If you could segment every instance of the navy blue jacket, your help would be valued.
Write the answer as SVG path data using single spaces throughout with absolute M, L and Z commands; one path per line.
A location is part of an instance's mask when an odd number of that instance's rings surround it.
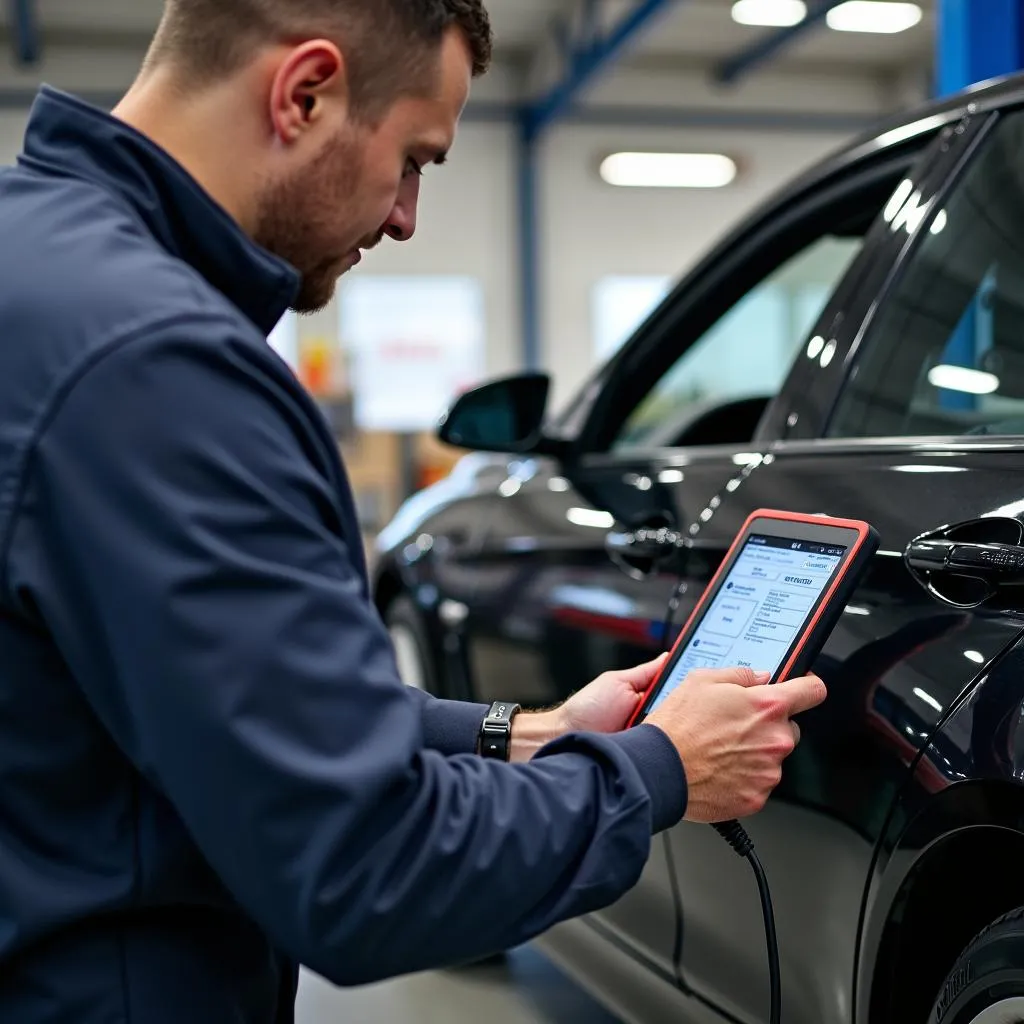
M 330 428 L 265 337 L 298 293 L 296 271 L 257 247 L 169 156 L 126 125 L 72 98 L 45 88 L 36 101 L 19 164 L 0 175 L 0 1020 L 28 1024 L 258 1024 L 290 1021 L 298 963 L 344 985 L 466 960 L 524 941 L 562 919 L 607 905 L 636 882 L 653 835 L 682 817 L 687 793 L 682 765 L 663 732 L 646 725 L 617 737 L 566 736 L 527 766 L 497 765 L 472 754 L 484 708 L 435 700 L 400 684 L 386 631 L 372 606 L 351 495 Z

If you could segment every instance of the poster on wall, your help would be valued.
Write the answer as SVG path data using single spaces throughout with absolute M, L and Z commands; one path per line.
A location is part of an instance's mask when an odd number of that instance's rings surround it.
M 485 373 L 485 317 L 483 291 L 477 279 L 459 276 L 381 276 L 357 275 L 343 281 L 339 291 L 340 339 L 349 354 L 356 426 L 365 431 L 411 433 L 432 430 L 455 396 L 479 383 Z
M 594 353 L 597 362 L 602 363 L 617 351 L 669 293 L 673 280 L 667 276 L 638 275 L 607 276 L 598 281 L 593 289 L 592 302 Z

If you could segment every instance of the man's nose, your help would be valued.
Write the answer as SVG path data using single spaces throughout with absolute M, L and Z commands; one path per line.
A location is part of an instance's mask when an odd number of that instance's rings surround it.
M 412 238 L 416 230 L 418 201 L 420 178 L 416 175 L 410 175 L 402 181 L 395 204 L 388 218 L 385 231 L 388 236 L 397 241 L 407 241 Z

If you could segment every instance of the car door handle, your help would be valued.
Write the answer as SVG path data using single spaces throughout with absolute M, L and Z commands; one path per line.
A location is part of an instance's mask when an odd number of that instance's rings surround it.
M 929 573 L 947 573 L 976 576 L 996 586 L 1017 582 L 1024 578 L 1024 547 L 1015 544 L 997 543 L 965 543 L 954 540 L 922 539 L 912 543 L 906 552 L 907 562 L 912 568 Z
M 1014 518 L 992 516 L 948 526 L 914 539 L 905 549 L 904 558 L 907 569 L 933 596 L 958 608 L 975 608 L 1001 594 L 998 604 L 1017 608 L 1024 598 L 1024 524 Z

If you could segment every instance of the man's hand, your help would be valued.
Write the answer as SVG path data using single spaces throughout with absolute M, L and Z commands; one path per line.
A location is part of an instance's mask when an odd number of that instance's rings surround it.
M 686 820 L 712 823 L 748 816 L 760 811 L 781 779 L 782 764 L 799 743 L 799 729 L 790 717 L 822 704 L 827 694 L 824 683 L 814 675 L 769 686 L 763 685 L 770 676 L 745 669 L 718 669 L 693 671 L 645 721 L 662 729 L 674 744 L 684 764 L 689 792 Z
M 631 669 L 604 673 L 557 708 L 550 711 L 517 715 L 513 722 L 511 760 L 515 762 L 527 761 L 546 744 L 564 735 L 575 732 L 614 733 L 624 729 L 647 691 L 657 677 L 668 656 L 667 652 L 653 661 Z

